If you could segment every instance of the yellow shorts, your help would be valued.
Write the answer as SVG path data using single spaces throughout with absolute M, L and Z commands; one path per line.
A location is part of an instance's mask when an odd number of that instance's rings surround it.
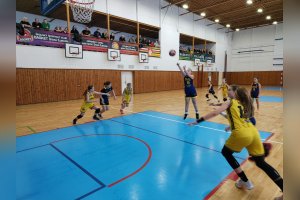
M 228 93 L 226 93 L 222 92 L 222 94 L 223 98 L 227 98 L 228 97 Z
M 253 127 L 244 128 L 237 130 L 233 130 L 230 136 L 227 140 L 225 144 L 225 146 L 235 152 L 239 152 L 244 148 L 246 148 L 251 156 L 260 156 L 265 154 L 263 146 L 258 130 L 253 126 Z
M 128 104 L 130 103 L 130 96 L 125 96 L 123 102 L 123 103 Z
M 91 109 L 95 106 L 94 103 L 83 103 L 80 109 L 80 112 L 84 113 L 89 109 Z

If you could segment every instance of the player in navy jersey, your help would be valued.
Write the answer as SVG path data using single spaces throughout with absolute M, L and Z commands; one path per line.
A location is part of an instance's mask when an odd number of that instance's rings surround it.
M 107 95 L 101 95 L 100 98 L 100 105 L 102 105 L 101 115 L 103 112 L 104 114 L 104 112 L 109 110 L 109 96 Z M 104 88 L 101 91 L 101 93 L 108 94 L 112 93 L 114 97 L 115 101 L 116 100 L 116 96 L 114 91 L 112 87 L 112 85 L 110 81 L 106 81 L 104 84 Z
M 185 65 L 183 68 L 182 68 L 178 62 L 177 65 L 182 74 L 184 78 L 184 82 L 185 100 L 185 110 L 184 119 L 186 119 L 188 115 L 188 114 L 190 99 L 192 99 L 192 101 L 196 114 L 196 118 L 199 119 L 199 114 L 197 106 L 197 100 L 196 102 L 197 93 L 193 83 L 194 77 L 193 73 L 192 75 L 192 71 L 189 67 L 187 70 Z
M 208 85 L 209 89 L 208 87 L 208 93 L 206 95 L 207 101 L 210 101 L 209 94 L 213 95 L 215 99 L 216 98 L 218 101 L 219 102 L 220 102 L 218 98 L 215 94 L 215 92 L 212 84 L 211 81 L 208 81 Z
M 255 99 L 257 106 L 257 110 L 259 110 L 259 96 L 261 88 L 261 84 L 258 82 L 258 78 L 254 78 L 254 80 L 251 86 L 251 97 L 253 100 L 254 102 L 254 98 Z

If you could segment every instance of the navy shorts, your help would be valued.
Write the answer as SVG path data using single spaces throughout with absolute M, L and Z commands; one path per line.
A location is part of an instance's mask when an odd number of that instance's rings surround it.
M 184 97 L 196 97 L 197 96 L 197 92 L 196 92 L 195 88 L 185 88 L 185 94 L 186 96 Z
M 109 99 L 107 98 L 102 98 L 104 99 L 100 98 L 100 105 L 109 105 Z
M 213 90 L 209 90 L 209 93 L 213 95 L 215 95 L 215 91 Z
M 251 92 L 251 98 L 258 98 L 259 94 L 254 92 Z
M 253 117 L 252 117 L 249 119 L 251 123 L 255 126 L 256 124 L 256 119 Z

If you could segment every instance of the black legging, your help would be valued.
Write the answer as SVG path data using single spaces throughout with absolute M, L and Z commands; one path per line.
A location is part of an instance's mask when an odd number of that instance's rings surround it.
M 283 192 L 283 180 L 277 171 L 265 161 L 265 156 L 253 156 L 253 159 L 258 167 L 264 171 L 274 182 Z M 233 169 L 240 167 L 240 165 L 234 157 L 233 154 L 234 152 L 227 147 L 225 145 L 222 150 L 222 154 Z

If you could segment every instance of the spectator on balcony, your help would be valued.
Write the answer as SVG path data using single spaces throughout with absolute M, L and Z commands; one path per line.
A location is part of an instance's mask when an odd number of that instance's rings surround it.
M 63 33 L 66 33 L 67 35 L 68 31 L 68 27 L 64 27 L 66 28 L 63 30 Z
M 101 38 L 101 35 L 100 28 L 97 28 L 93 35 L 95 36 L 93 37 L 100 38 Z
M 156 40 L 154 44 L 155 47 L 160 47 L 158 40 Z
M 150 43 L 149 44 L 150 47 L 155 47 L 154 42 L 149 40 Z
M 56 26 L 54 30 L 54 32 L 61 32 L 59 33 L 63 32 L 62 27 L 60 26 Z
M 27 17 L 23 17 L 21 21 L 20 22 L 21 25 L 25 28 L 31 28 L 32 27 L 30 23 L 28 22 L 28 18 Z
M 82 31 L 82 35 L 85 36 L 90 36 L 91 33 L 88 27 L 86 26 L 84 30 Z
M 35 18 L 35 20 L 32 24 L 32 27 L 36 29 L 38 29 L 42 28 L 42 24 L 40 23 L 38 18 Z
M 77 29 L 75 25 L 72 27 L 71 33 L 74 35 L 73 39 L 78 42 L 81 42 L 82 40 L 81 35 L 80 35 L 78 30 Z
M 126 39 L 124 35 L 121 35 L 119 39 L 120 42 L 126 42 Z
M 113 41 L 115 40 L 115 34 L 112 32 L 110 35 L 110 40 Z
M 47 20 L 48 19 L 44 19 L 42 25 L 42 29 L 46 30 L 50 30 L 50 25 Z
M 107 29 L 103 34 L 102 32 L 101 38 L 106 39 L 107 41 L 108 37 L 108 34 Z
M 130 43 L 136 43 L 136 41 L 133 35 L 128 41 Z
M 148 45 L 148 41 L 144 36 L 143 43 L 144 44 L 148 46 L 149 44 Z

